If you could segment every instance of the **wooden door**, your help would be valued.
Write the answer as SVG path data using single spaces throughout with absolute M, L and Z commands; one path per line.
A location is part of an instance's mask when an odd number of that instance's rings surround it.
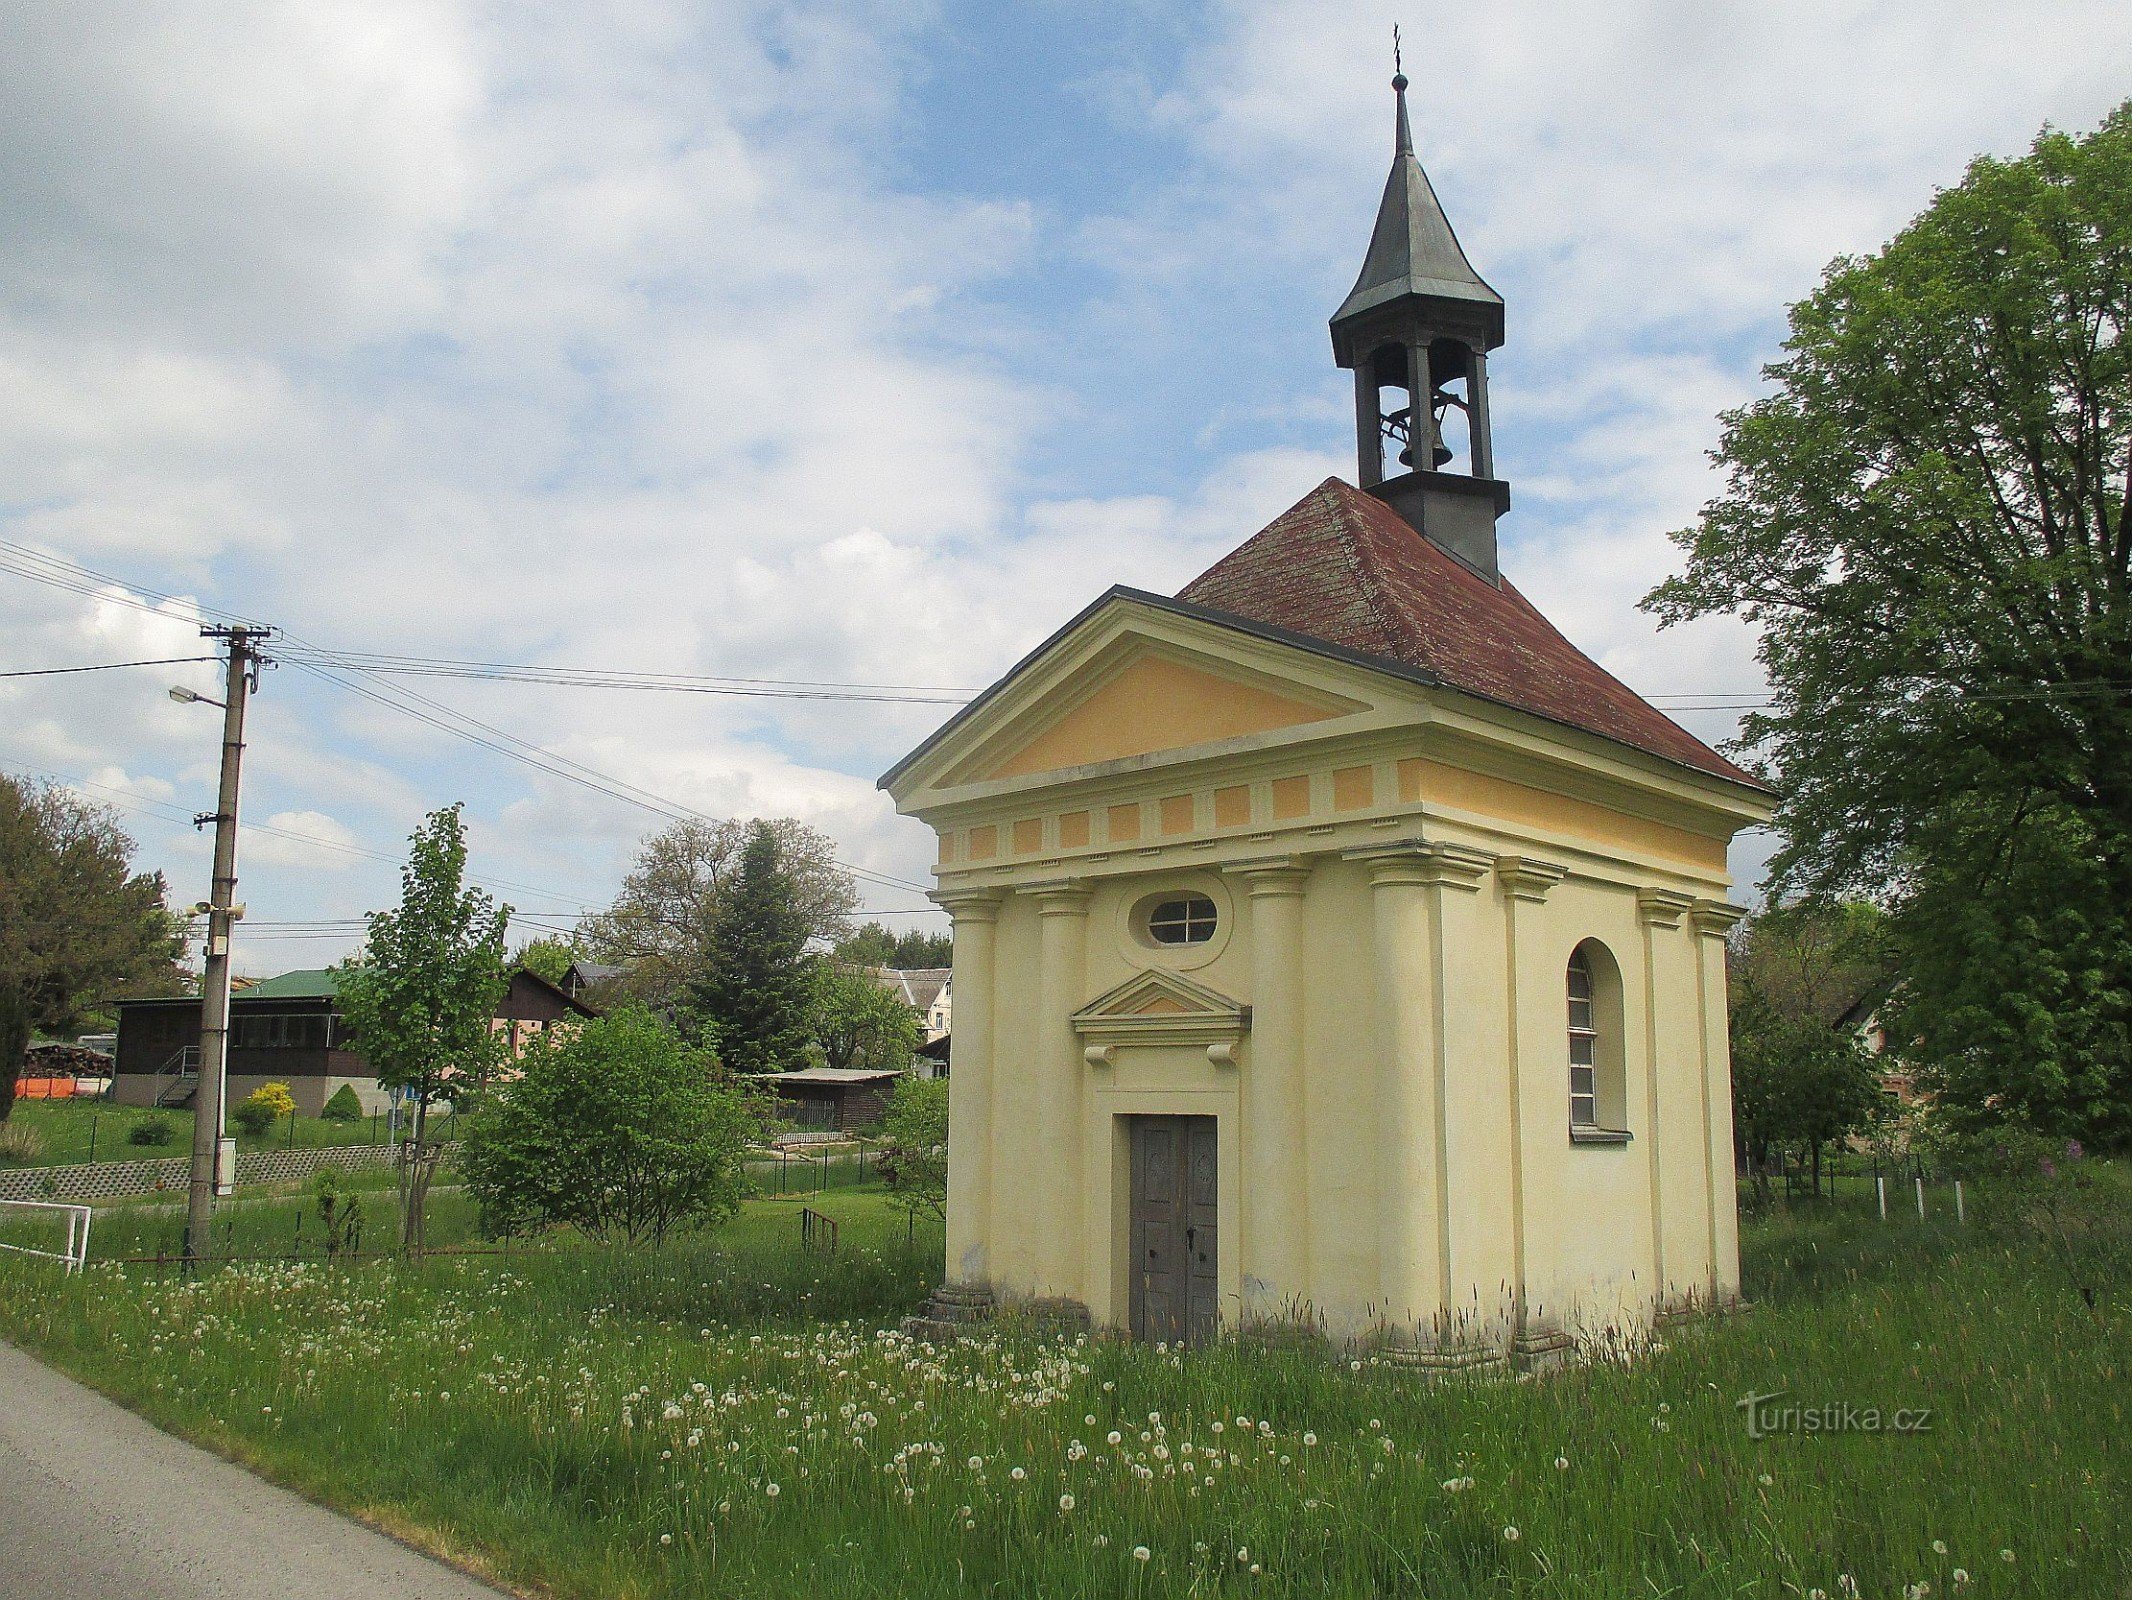
M 1196 1344 L 1211 1341 L 1218 1329 L 1218 1174 L 1216 1118 L 1161 1116 L 1134 1118 L 1131 1135 L 1130 1276 L 1130 1322 L 1134 1336 L 1150 1341 Z

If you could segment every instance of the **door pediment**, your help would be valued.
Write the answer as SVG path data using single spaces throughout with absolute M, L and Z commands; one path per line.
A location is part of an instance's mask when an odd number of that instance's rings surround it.
M 1075 1012 L 1071 1020 L 1075 1032 L 1092 1042 L 1087 1054 L 1092 1064 L 1107 1064 L 1109 1048 L 1122 1044 L 1210 1044 L 1209 1058 L 1226 1065 L 1229 1058 L 1214 1051 L 1232 1045 L 1250 1028 L 1250 1007 L 1179 974 L 1151 969 L 1140 972 Z

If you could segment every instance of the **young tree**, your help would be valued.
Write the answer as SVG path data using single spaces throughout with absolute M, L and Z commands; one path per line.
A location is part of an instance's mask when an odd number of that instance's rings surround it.
M 401 1164 L 405 1249 L 421 1250 L 426 1196 L 443 1148 L 428 1138 L 428 1111 L 433 1103 L 459 1104 L 474 1094 L 504 1057 L 504 1042 L 491 1023 L 509 981 L 503 959 L 510 907 L 495 905 L 483 891 L 465 887 L 466 842 L 459 805 L 431 813 L 413 836 L 398 910 L 371 914 L 365 955 L 339 971 L 338 1003 L 360 1049 L 382 1086 L 406 1091 L 413 1101 L 414 1122 Z
M 902 1079 L 891 1099 L 883 1129 L 887 1141 L 881 1160 L 893 1203 L 905 1209 L 944 1216 L 947 1183 L 948 1079 Z
M 1881 1107 L 1874 1059 L 1858 1035 L 1858 1014 L 1889 993 L 1892 980 L 1886 916 L 1869 902 L 1773 904 L 1740 922 L 1731 940 L 1731 1032 L 1736 1130 L 1759 1189 L 1766 1193 L 1768 1163 L 1774 1147 L 1797 1147 L 1810 1156 L 1818 1190 L 1821 1149 L 1863 1127 Z
M 1688 567 L 1646 600 L 1667 623 L 1731 612 L 1758 624 L 1774 703 L 1746 720 L 1742 742 L 1782 788 L 1780 884 L 1887 895 L 1902 942 L 1940 958 L 1906 966 L 1905 1015 L 1978 1107 L 2026 1074 L 2032 1019 L 2051 1014 L 2052 1075 L 2076 1086 L 2051 1107 L 2053 1118 L 2121 1137 L 2132 1128 L 2132 1053 L 2126 1046 L 2132 871 L 2132 340 L 2132 104 L 2084 138 L 2048 131 L 2018 160 L 1980 159 L 1877 255 L 1836 261 L 1813 297 L 1793 308 L 1785 358 L 1768 369 L 1774 392 L 1727 417 L 1718 456 L 1728 488 L 1682 536 Z M 2051 893 L 2064 915 L 2033 921 L 2028 883 L 2039 854 L 2078 865 Z M 1952 942 L 1944 919 L 1966 912 Z
M 760 822 L 684 820 L 647 839 L 612 908 L 581 923 L 576 943 L 592 959 L 628 967 L 625 991 L 657 1010 L 671 1011 L 708 968 L 714 931 L 740 878 L 745 850 L 755 828 L 768 828 L 777 845 L 794 911 L 810 938 L 832 944 L 841 934 L 858 897 L 851 875 L 836 860 L 832 840 L 791 817 Z
M 512 955 L 509 964 L 512 968 L 526 970 L 550 983 L 560 984 L 577 958 L 576 950 L 568 940 L 552 937 L 540 937 L 528 942 Z
M 924 1032 L 917 1013 L 901 997 L 867 974 L 830 962 L 818 962 L 816 968 L 811 1014 L 811 1036 L 826 1065 L 833 1068 L 865 1067 L 901 1071 L 907 1069 Z
M 523 1054 L 520 1077 L 498 1087 L 467 1136 L 460 1163 L 489 1233 L 501 1236 L 567 1223 L 598 1239 L 658 1244 L 676 1227 L 715 1224 L 734 1214 L 744 1189 L 742 1162 L 753 1120 L 743 1095 L 719 1078 L 713 1056 L 690 1045 L 653 1014 L 634 1006 L 562 1034 L 544 1034 Z
M 73 1028 L 118 993 L 183 993 L 176 964 L 184 949 L 182 925 L 166 910 L 161 875 L 130 872 L 133 843 L 108 809 L 84 803 L 59 787 L 23 785 L 0 775 L 0 1123 L 10 1116 L 32 1030 Z
M 714 1029 L 719 1053 L 729 1069 L 739 1073 L 783 1071 L 806 1065 L 815 983 L 807 945 L 814 931 L 810 912 L 785 865 L 778 833 L 769 823 L 752 823 L 732 884 L 706 941 L 704 970 L 686 986 L 681 1005 L 694 1026 Z
M 1774 1149 L 1795 1147 L 1810 1159 L 1817 1193 L 1824 1147 L 1865 1126 L 1882 1103 L 1872 1057 L 1852 1030 L 1813 1019 L 1802 1020 L 1787 1016 L 1749 980 L 1733 989 L 1731 1017 L 1731 1046 L 1735 1121 L 1758 1191 L 1767 1194 L 1769 1157 Z

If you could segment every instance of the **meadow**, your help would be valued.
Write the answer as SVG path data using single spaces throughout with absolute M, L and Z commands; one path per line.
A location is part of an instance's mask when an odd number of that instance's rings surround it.
M 835 1256 L 801 1250 L 796 1202 L 761 1199 L 718 1234 L 636 1253 L 551 1245 L 409 1263 L 234 1265 L 189 1281 L 169 1268 L 96 1265 L 71 1280 L 38 1263 L 0 1260 L 0 1332 L 172 1428 L 505 1581 L 564 1596 L 1328 1595 L 1503 1596 L 2108 1596 L 2132 1591 L 2125 1440 L 2132 1339 L 2113 1297 L 2091 1315 L 2054 1254 L 1973 1197 L 1966 1227 L 1943 1215 L 1880 1222 L 1862 1203 L 1776 1206 L 1745 1225 L 1749 1314 L 1683 1325 L 1652 1346 L 1534 1381 L 1437 1381 L 1364 1354 L 1236 1341 L 1190 1353 L 1012 1329 L 936 1348 L 892 1331 L 939 1273 L 938 1225 L 912 1234 L 876 1192 L 847 1188 L 808 1202 L 842 1224 Z M 1930 1411 L 1926 1430 L 1750 1434 L 1737 1401 L 1783 1389 L 1802 1403 Z M 262 1238 L 284 1228 L 292 1198 L 257 1202 Z M 2132 1221 L 2102 1242 L 2119 1273 Z

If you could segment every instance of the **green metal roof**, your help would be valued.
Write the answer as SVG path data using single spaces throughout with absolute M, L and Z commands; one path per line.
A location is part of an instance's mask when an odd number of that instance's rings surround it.
M 247 1000 L 260 999 L 331 999 L 337 995 L 337 971 L 329 968 L 292 971 L 260 982 L 246 989 L 236 991 L 232 998 Z

